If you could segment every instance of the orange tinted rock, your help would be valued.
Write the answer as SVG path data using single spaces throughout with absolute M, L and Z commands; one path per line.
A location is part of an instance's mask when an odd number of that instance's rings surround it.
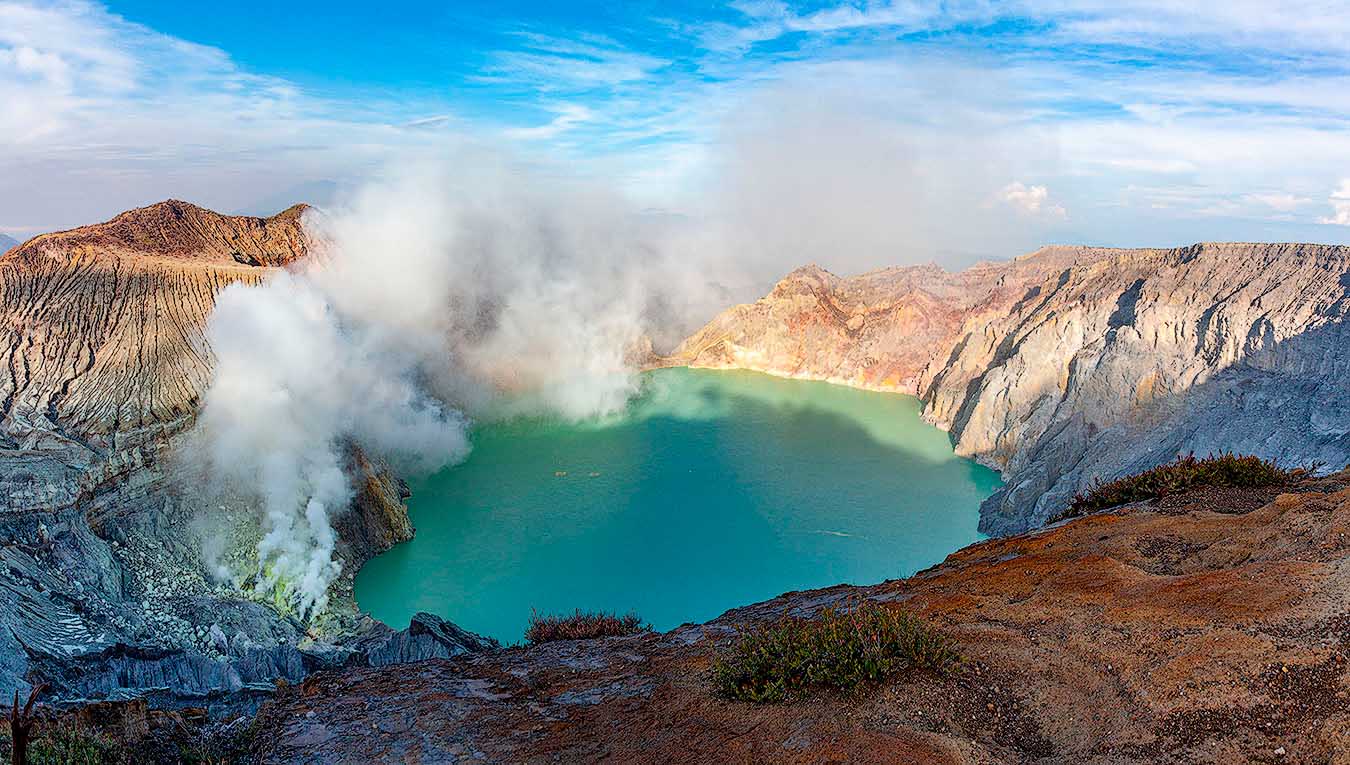
M 355 762 L 483 756 L 487 761 L 762 762 L 1085 762 L 1247 762 L 1284 744 L 1287 763 L 1333 762 L 1350 726 L 1350 707 L 1335 694 L 1349 690 L 1350 552 L 1327 556 L 1318 544 L 1350 520 L 1349 474 L 1340 474 L 1241 514 L 1213 510 L 1211 497 L 1182 498 L 1164 513 L 1140 506 L 1099 514 L 1030 534 L 972 545 L 906 581 L 787 594 L 672 633 L 554 644 L 384 669 L 318 674 L 307 697 L 284 693 L 262 714 L 266 762 Z M 804 615 L 860 597 L 905 604 L 957 638 L 967 660 L 953 676 L 912 675 L 852 694 L 818 693 L 797 702 L 759 706 L 714 697 L 709 660 L 742 624 L 773 619 L 786 612 Z M 389 733 L 370 737 L 370 724 L 387 720 Z
M 21 443 L 51 432 L 104 445 L 114 434 L 169 429 L 191 417 L 210 377 L 211 352 L 205 337 L 205 326 L 217 293 L 231 283 L 258 283 L 273 267 L 291 263 L 305 255 L 309 244 L 300 219 L 307 206 L 297 205 L 270 218 L 227 216 L 174 200 L 124 213 L 105 223 L 38 236 L 0 257 L 0 382 L 0 431 Z

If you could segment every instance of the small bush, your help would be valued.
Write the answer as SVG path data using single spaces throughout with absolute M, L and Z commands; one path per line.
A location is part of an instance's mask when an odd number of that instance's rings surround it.
M 532 645 L 561 640 L 582 640 L 604 637 L 629 635 L 650 630 L 650 625 L 643 623 L 637 615 L 632 613 L 622 616 L 600 612 L 582 612 L 578 609 L 572 616 L 542 616 L 533 611 L 525 636 L 526 641 Z
M 1074 498 L 1065 512 L 1051 520 L 1060 520 L 1130 503 L 1159 498 L 1200 487 L 1264 487 L 1285 485 L 1306 476 L 1313 471 L 1309 468 L 1285 469 L 1271 461 L 1252 456 L 1238 456 L 1229 452 L 1200 459 L 1190 454 L 1138 474 L 1105 483 L 1098 483 Z
M 124 747 L 110 737 L 70 722 L 53 720 L 39 723 L 36 727 L 34 736 L 27 746 L 27 765 L 119 765 L 135 761 Z M 8 735 L 0 735 L 0 752 L 9 752 L 11 744 Z
M 725 697 L 752 702 L 779 702 L 811 686 L 852 689 L 864 683 L 874 683 L 906 669 L 927 669 L 945 673 L 961 661 L 953 642 L 920 619 L 902 610 L 868 602 L 840 610 L 827 608 L 815 619 L 784 617 L 773 623 L 752 627 L 741 634 L 729 652 L 714 661 L 714 678 L 717 691 Z

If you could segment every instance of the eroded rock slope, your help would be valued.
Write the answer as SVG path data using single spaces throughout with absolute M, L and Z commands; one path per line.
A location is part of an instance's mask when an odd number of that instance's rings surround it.
M 1297 464 L 1320 462 L 1335 468 L 1350 462 L 1350 388 L 1341 384 L 1350 368 L 1345 319 L 1350 308 L 1350 248 L 1300 244 L 1200 244 L 1180 249 L 1150 250 L 1050 247 L 1002 264 L 982 264 L 954 275 L 931 266 L 890 269 L 842 279 L 812 266 L 792 273 L 759 302 L 730 309 L 687 340 L 664 363 L 743 368 L 914 394 L 924 399 L 926 418 L 950 431 L 958 451 L 1002 470 L 1007 484 L 982 507 L 982 531 L 999 534 L 1034 528 L 1091 482 L 1130 473 L 1188 451 L 1238 450 Z
M 337 553 L 348 573 L 334 584 L 334 606 L 319 625 L 282 610 L 249 581 L 221 583 L 206 568 L 203 553 L 213 549 L 236 571 L 257 570 L 252 554 L 261 532 L 249 498 L 207 492 L 196 468 L 175 458 L 210 376 L 212 359 L 204 328 L 217 294 L 229 284 L 256 284 L 274 269 L 306 256 L 310 245 L 301 222 L 304 205 L 268 218 L 225 216 L 174 200 L 121 214 L 109 222 L 33 239 L 0 257 L 0 695 L 46 680 L 57 698 L 108 698 L 153 693 L 164 703 L 198 702 L 250 688 L 268 692 L 277 678 L 297 680 L 316 667 L 451 653 L 483 647 L 439 635 L 434 625 L 412 634 L 395 632 L 358 614 L 350 598 L 351 575 L 366 559 L 411 536 L 401 481 L 352 446 L 347 467 L 358 490 L 354 504 L 333 518 L 340 535 Z
M 148 429 L 170 428 L 190 416 L 209 378 L 210 354 L 203 333 L 218 291 L 233 282 L 256 283 L 270 266 L 286 265 L 306 254 L 301 204 L 270 218 L 228 217 L 182 202 L 169 201 L 124 213 L 106 223 L 36 237 L 0 257 L 0 430 L 12 443 L 34 444 L 47 433 L 63 434 L 96 448 L 116 448 L 115 441 Z

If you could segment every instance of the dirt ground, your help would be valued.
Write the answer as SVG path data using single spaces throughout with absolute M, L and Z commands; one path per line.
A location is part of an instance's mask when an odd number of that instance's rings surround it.
M 792 593 L 671 632 L 511 649 L 461 659 L 315 675 L 264 707 L 259 719 L 258 752 L 271 763 L 593 762 L 1122 763 L 1350 763 L 1350 474 L 1343 473 L 1277 496 L 1206 491 L 1090 516 L 1021 536 L 972 545 L 913 578 L 876 585 Z M 966 661 L 947 677 L 918 673 L 853 693 L 820 692 L 795 702 L 761 706 L 717 698 L 710 682 L 711 660 L 740 626 L 790 613 L 804 616 L 854 597 L 898 602 L 936 623 L 958 641 Z

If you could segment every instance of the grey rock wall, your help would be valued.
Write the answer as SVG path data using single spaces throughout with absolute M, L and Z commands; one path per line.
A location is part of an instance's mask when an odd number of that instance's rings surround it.
M 388 468 L 350 447 L 348 470 L 357 494 L 351 506 L 334 517 L 344 574 L 332 585 L 329 611 L 308 620 L 280 610 L 247 582 L 219 582 L 208 569 L 208 541 L 235 573 L 257 571 L 258 512 L 249 499 L 216 490 L 180 455 L 200 396 L 210 379 L 211 358 L 204 327 L 219 291 L 234 283 L 257 283 L 274 267 L 304 256 L 309 243 L 300 224 L 301 206 L 267 219 L 223 216 L 172 200 L 123 214 L 106 223 L 38 237 L 0 257 L 0 697 L 47 681 L 53 698 L 68 701 L 148 696 L 161 705 L 195 703 L 268 691 L 277 680 L 297 681 L 316 668 L 412 660 L 489 647 L 490 643 L 424 616 L 408 630 L 395 631 L 360 614 L 351 595 L 352 577 L 364 562 L 413 534 L 403 501 L 408 490 Z
M 1182 248 L 1125 250 L 1055 246 L 1003 263 L 985 263 L 954 275 L 929 266 L 885 270 L 843 279 L 811 266 L 794 272 L 757 303 L 729 308 L 657 364 L 746 369 L 918 395 L 927 419 L 951 433 L 956 451 L 1001 470 L 1007 485 L 982 506 L 981 530 L 1005 535 L 1039 526 L 1090 484 L 1155 465 L 1181 453 L 1235 450 L 1295 464 L 1319 461 L 1336 470 L 1350 461 L 1350 408 L 1344 383 L 1350 353 L 1344 335 L 1350 279 L 1350 248 L 1307 244 L 1204 244 Z
M 1003 469 L 1007 484 L 982 507 L 982 531 L 1006 535 L 1038 526 L 1092 482 L 1128 474 L 1187 452 L 1241 451 L 1298 465 L 1318 460 L 1337 470 L 1350 461 L 1350 399 L 1343 383 L 1350 361 L 1344 323 L 1350 310 L 1350 248 L 1310 245 L 1204 244 L 1182 249 L 1123 251 L 1118 256 L 1063 270 L 1002 319 L 967 324 L 954 359 L 924 392 L 927 416 L 950 429 L 957 451 Z

